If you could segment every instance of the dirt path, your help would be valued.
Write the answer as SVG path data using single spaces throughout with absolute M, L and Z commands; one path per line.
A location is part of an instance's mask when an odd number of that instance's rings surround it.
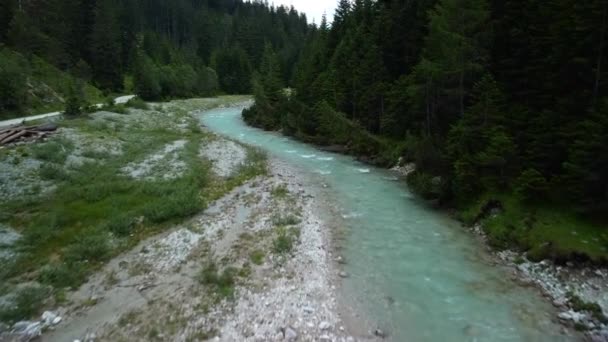
M 31 121 L 58 116 L 62 114 L 61 110 L 54 112 L 36 115 L 17 118 L 12 119 L 8 120 L 0 121 L 0 127 L 16 125 L 26 122 Z M 127 95 L 125 96 L 121 96 L 114 99 L 115 104 L 124 104 L 137 95 Z M 102 104 L 96 104 L 97 107 L 100 108 L 104 105 Z

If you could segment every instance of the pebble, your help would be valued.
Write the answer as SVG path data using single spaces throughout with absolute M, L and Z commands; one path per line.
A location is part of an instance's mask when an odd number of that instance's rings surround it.
M 285 335 L 285 340 L 288 341 L 296 341 L 298 337 L 298 335 L 296 331 L 290 327 L 286 327 L 284 335 Z
M 327 330 L 331 328 L 331 324 L 329 322 L 325 321 L 324 321 L 319 324 L 319 329 L 322 330 Z
M 342 272 L 339 272 L 339 276 L 343 278 L 347 278 L 348 277 L 348 273 L 344 271 L 340 271 Z

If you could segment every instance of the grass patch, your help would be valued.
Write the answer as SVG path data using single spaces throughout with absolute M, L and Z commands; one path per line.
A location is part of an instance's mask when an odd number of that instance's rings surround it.
M 215 292 L 223 298 L 233 298 L 237 276 L 239 272 L 238 268 L 230 267 L 226 268 L 220 272 L 216 264 L 210 261 L 205 267 L 198 276 L 199 281 L 203 284 L 214 287 Z
M 536 261 L 547 259 L 560 263 L 568 261 L 583 262 L 589 261 L 598 264 L 608 264 L 608 233 L 605 228 L 578 215 L 570 208 L 558 207 L 550 205 L 523 203 L 516 195 L 497 193 L 484 194 L 480 199 L 460 209 L 458 218 L 469 225 L 480 218 L 491 244 L 498 249 L 517 248 L 527 252 L 529 259 Z M 502 209 L 497 215 L 485 217 L 483 213 L 484 209 L 490 201 L 500 202 Z
M 264 261 L 265 256 L 265 252 L 261 250 L 254 250 L 254 251 L 250 253 L 250 258 L 252 263 L 256 265 L 262 265 Z
M 58 181 L 64 181 L 69 179 L 69 176 L 65 169 L 55 164 L 49 163 L 45 163 L 40 166 L 39 173 L 40 177 L 45 180 Z
M 58 164 L 62 164 L 66 161 L 67 157 L 74 149 L 74 144 L 70 140 L 63 138 L 57 138 L 45 143 L 40 144 L 36 144 L 32 146 L 30 152 L 33 157 L 40 160 L 54 163 Z
M 299 229 L 294 227 L 290 228 L 284 226 L 280 226 L 276 228 L 275 235 L 272 246 L 274 252 L 278 254 L 285 254 L 290 253 L 293 249 L 299 237 Z
M 296 225 L 300 223 L 301 221 L 299 218 L 294 215 L 288 215 L 282 216 L 284 215 L 275 214 L 272 218 L 272 222 L 274 226 L 287 226 Z
M 274 187 L 273 188 L 271 191 L 271 195 L 275 198 L 284 198 L 288 196 L 289 194 L 289 190 L 288 190 L 286 185 L 282 184 Z

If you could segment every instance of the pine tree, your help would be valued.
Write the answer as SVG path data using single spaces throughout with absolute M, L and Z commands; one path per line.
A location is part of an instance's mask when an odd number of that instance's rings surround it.
M 486 44 L 485 29 L 489 16 L 485 0 L 441 0 L 430 13 L 429 33 L 426 39 L 422 59 L 414 69 L 411 77 L 412 85 L 408 91 L 412 98 L 412 102 L 417 104 L 416 110 L 426 111 L 427 134 L 431 133 L 434 124 L 440 126 L 439 134 L 443 132 L 455 115 L 463 116 L 471 85 L 482 71 L 487 60 L 484 47 Z M 424 103 L 418 100 L 423 99 Z
M 70 117 L 74 117 L 82 115 L 84 111 L 84 107 L 86 106 L 83 85 L 81 82 L 73 82 L 69 87 L 69 91 L 64 112 L 62 113 L 66 116 Z
M 103 88 L 109 90 L 120 90 L 122 86 L 121 50 L 120 39 L 120 34 L 115 5 L 113 0 L 98 0 L 95 12 L 95 20 L 92 33 L 92 39 L 91 53 L 93 62 L 92 66 L 96 82 Z

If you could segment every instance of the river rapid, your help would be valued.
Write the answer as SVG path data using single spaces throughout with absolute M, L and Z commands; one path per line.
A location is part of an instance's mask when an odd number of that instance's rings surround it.
M 341 281 L 339 295 L 347 307 L 360 311 L 359 317 L 365 317 L 390 335 L 389 341 L 579 341 L 578 335 L 568 332 L 556 322 L 554 309 L 535 289 L 521 286 L 513 277 L 509 270 L 494 263 L 481 244 L 455 221 L 429 208 L 420 200 L 390 171 L 372 167 L 358 162 L 351 157 L 321 151 L 317 148 L 286 137 L 247 126 L 241 118 L 242 107 L 231 107 L 201 112 L 200 117 L 203 124 L 216 133 L 260 148 L 273 156 L 288 162 L 305 172 L 312 174 L 332 197 L 332 206 L 341 217 L 346 233 L 339 243 L 340 252 L 347 263 L 342 267 L 348 276 Z

